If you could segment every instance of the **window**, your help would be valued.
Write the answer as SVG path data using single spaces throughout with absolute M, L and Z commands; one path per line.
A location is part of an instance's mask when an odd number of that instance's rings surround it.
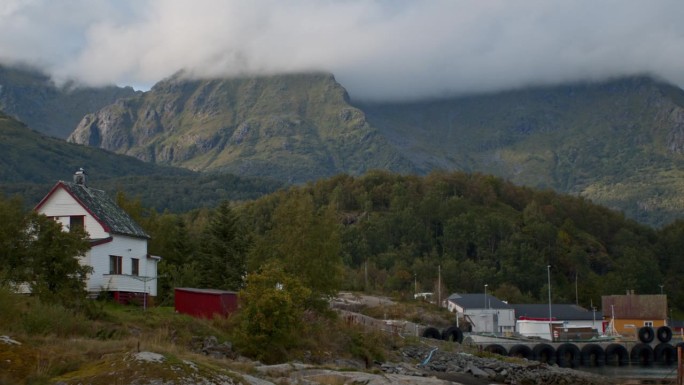
M 139 274 L 139 259 L 135 258 L 132 258 L 131 273 L 131 275 L 136 276 L 140 275 Z
M 69 224 L 69 228 L 72 229 L 78 228 L 83 229 L 84 227 L 84 216 L 70 216 L 69 219 L 70 220 Z
M 122 257 L 120 256 L 110 255 L 110 274 L 122 274 Z
M 644 321 L 644 326 L 647 327 L 653 327 L 653 321 Z

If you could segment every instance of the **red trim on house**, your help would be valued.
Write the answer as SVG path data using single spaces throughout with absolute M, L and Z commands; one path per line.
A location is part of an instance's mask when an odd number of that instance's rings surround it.
M 34 208 L 34 211 L 38 211 L 39 208 L 43 206 L 43 205 L 54 192 L 58 187 L 63 186 L 61 182 L 62 181 L 60 181 L 52 187 L 50 191 L 43 198 Z
M 38 204 L 33 210 L 36 211 L 45 204 L 48 199 L 52 196 L 57 189 L 61 187 L 65 191 L 83 208 L 101 225 L 105 232 L 110 233 L 112 232 L 110 228 L 104 223 L 81 201 L 66 187 L 62 181 L 59 181 L 50 191 Z

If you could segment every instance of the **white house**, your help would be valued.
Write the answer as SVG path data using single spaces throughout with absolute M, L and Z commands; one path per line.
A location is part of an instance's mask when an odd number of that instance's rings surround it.
M 452 294 L 447 299 L 447 307 L 449 311 L 457 313 L 457 317 L 463 319 L 470 324 L 472 328 L 472 332 L 481 333 L 512 333 L 515 329 L 515 314 L 513 308 L 509 305 L 493 296 L 485 294 Z
M 111 292 L 114 299 L 119 302 L 126 303 L 135 298 L 147 304 L 148 296 L 156 297 L 157 293 L 157 265 L 161 258 L 147 254 L 147 244 L 149 237 L 141 227 L 103 191 L 86 186 L 85 175 L 81 169 L 74 176 L 74 183 L 59 181 L 34 209 L 38 212 L 60 222 L 66 231 L 77 226 L 83 228 L 88 232 L 91 248 L 79 262 L 94 268 L 87 280 L 87 290 L 94 295 L 103 292 Z

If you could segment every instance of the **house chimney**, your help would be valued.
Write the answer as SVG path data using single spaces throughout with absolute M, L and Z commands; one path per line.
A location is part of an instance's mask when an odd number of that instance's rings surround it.
M 75 184 L 86 186 L 86 174 L 83 168 L 78 168 L 80 169 L 74 173 L 73 179 Z

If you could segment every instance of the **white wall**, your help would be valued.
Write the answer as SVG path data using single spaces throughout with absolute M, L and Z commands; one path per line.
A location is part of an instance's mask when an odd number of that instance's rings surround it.
M 146 290 L 150 295 L 157 296 L 156 280 L 150 280 L 144 277 L 156 276 L 156 262 L 149 262 L 147 256 L 147 239 L 124 236 L 115 234 L 112 241 L 94 247 L 89 251 L 90 262 L 95 271 L 89 276 L 88 285 L 88 291 L 121 291 L 142 292 Z M 110 255 L 122 256 L 122 275 L 110 275 Z M 139 277 L 131 276 L 133 258 L 137 258 L 139 262 Z
M 457 313 L 458 317 L 468 316 L 473 321 L 473 332 L 497 333 L 510 332 L 515 331 L 516 324 L 514 310 L 512 309 L 486 309 L 482 308 L 466 309 L 448 300 L 447 305 L 449 311 Z
M 69 216 L 85 216 L 84 227 L 86 231 L 91 239 L 100 239 L 108 237 L 109 235 L 102 226 L 93 216 L 89 214 L 87 210 L 77 203 L 71 195 L 62 188 L 57 188 L 53 194 L 48 199 L 39 209 L 38 212 L 50 217 L 53 217 L 62 224 L 66 231 L 69 229 Z

